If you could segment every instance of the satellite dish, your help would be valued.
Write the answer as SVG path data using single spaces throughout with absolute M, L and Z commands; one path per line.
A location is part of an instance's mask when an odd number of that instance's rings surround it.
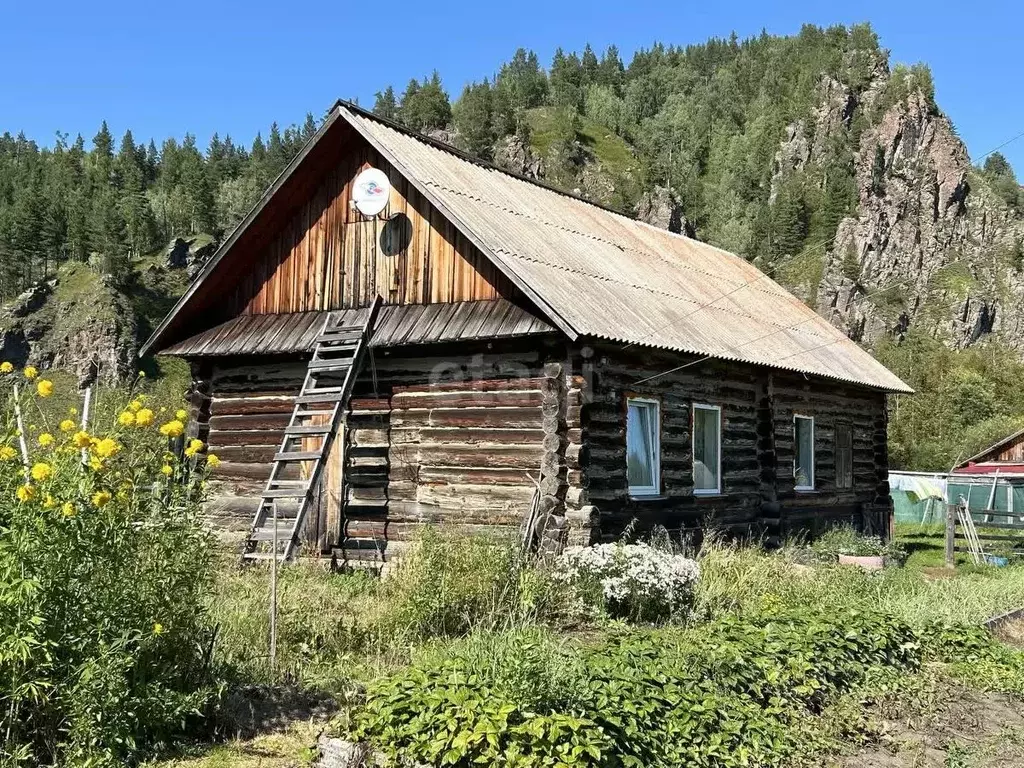
M 359 173 L 354 182 L 352 195 L 353 203 L 360 213 L 369 217 L 375 216 L 385 209 L 389 201 L 391 185 L 386 174 L 382 170 L 370 167 Z

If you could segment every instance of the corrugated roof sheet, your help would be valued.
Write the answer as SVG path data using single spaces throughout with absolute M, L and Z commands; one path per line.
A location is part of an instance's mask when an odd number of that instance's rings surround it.
M 500 300 L 419 305 L 386 306 L 381 309 L 371 342 L 373 347 L 390 347 L 402 345 L 489 338 L 504 338 L 554 332 L 550 325 L 508 301 Z M 314 339 L 322 329 L 329 311 L 284 314 L 242 315 L 162 350 L 161 354 L 190 356 L 282 354 L 312 351 Z M 345 323 L 363 321 L 369 309 L 336 310 L 332 313 Z
M 838 379 L 897 392 L 910 392 L 909 387 L 831 324 L 744 259 L 704 243 L 656 228 L 471 160 L 383 122 L 362 111 L 339 104 L 340 113 L 446 212 L 467 235 L 533 291 L 561 322 L 582 335 L 751 363 Z

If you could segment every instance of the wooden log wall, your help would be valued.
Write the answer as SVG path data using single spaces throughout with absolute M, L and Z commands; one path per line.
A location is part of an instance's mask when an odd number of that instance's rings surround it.
M 228 316 L 242 314 L 285 313 L 368 306 L 379 292 L 389 304 L 417 304 L 492 299 L 518 295 L 514 287 L 470 241 L 361 138 L 350 136 L 350 149 L 335 166 L 326 171 L 318 186 L 277 233 L 255 253 L 248 254 L 246 270 L 223 306 Z M 392 186 L 388 208 L 377 218 L 366 218 L 351 208 L 352 183 L 359 172 L 371 165 L 388 173 Z
M 703 362 L 644 383 L 637 382 L 688 362 L 679 356 L 624 351 L 606 347 L 597 350 L 583 396 L 580 501 L 597 506 L 602 536 L 613 539 L 631 524 L 639 531 L 658 525 L 685 532 L 709 526 L 736 534 L 748 533 L 775 537 L 806 530 L 813 534 L 838 521 L 877 525 L 888 508 L 885 395 L 840 383 L 816 381 L 718 361 Z M 661 495 L 654 498 L 632 498 L 627 490 L 625 437 L 626 399 L 631 395 L 654 398 L 661 402 Z M 695 401 L 722 407 L 722 494 L 712 496 L 693 495 L 692 466 L 692 407 Z M 796 492 L 793 477 L 793 413 L 815 416 L 815 492 Z M 834 429 L 839 421 L 852 426 L 854 483 L 851 489 L 835 488 Z
M 402 350 L 375 350 L 373 364 L 362 371 L 343 432 L 329 455 L 318 509 L 308 517 L 303 540 L 308 551 L 337 555 L 340 560 L 383 560 L 397 552 L 427 524 L 448 524 L 468 530 L 516 531 L 532 500 L 535 479 L 539 475 L 545 450 L 542 409 L 545 359 L 565 351 L 529 340 L 506 342 L 499 354 L 485 343 Z M 223 461 L 211 477 L 209 517 L 220 530 L 238 536 L 248 528 L 305 371 L 304 360 L 224 359 L 210 365 L 199 385 L 209 393 L 205 415 L 194 428 Z M 296 478 L 309 468 L 296 466 L 287 470 Z

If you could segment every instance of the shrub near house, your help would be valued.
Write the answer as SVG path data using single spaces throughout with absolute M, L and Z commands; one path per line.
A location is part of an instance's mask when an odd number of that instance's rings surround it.
M 71 414 L 54 415 L 48 407 L 55 385 L 31 367 L 19 372 L 6 363 L 0 367 L 0 681 L 0 727 L 4 734 L 0 764 L 33 766 L 47 764 L 125 765 L 178 735 L 206 706 L 212 693 L 205 673 L 212 632 L 205 608 L 211 576 L 207 537 L 198 521 L 204 472 L 193 473 L 196 464 L 215 463 L 216 457 L 200 458 L 201 445 L 189 444 L 182 460 L 166 452 L 167 436 L 180 436 L 184 426 L 179 418 L 161 418 L 141 395 L 129 401 L 114 423 L 93 433 L 81 429 Z M 28 464 L 23 463 L 14 411 L 16 383 L 20 384 Z

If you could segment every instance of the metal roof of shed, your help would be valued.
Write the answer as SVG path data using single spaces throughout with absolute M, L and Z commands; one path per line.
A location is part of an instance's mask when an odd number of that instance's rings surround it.
M 555 332 L 551 326 L 508 301 L 500 300 L 417 305 L 392 305 L 381 308 L 370 346 L 381 347 L 480 339 L 517 337 Z M 329 313 L 345 323 L 356 323 L 364 319 L 368 308 L 345 310 L 239 316 L 163 350 L 161 354 L 201 357 L 205 356 L 304 353 L 310 351 Z

